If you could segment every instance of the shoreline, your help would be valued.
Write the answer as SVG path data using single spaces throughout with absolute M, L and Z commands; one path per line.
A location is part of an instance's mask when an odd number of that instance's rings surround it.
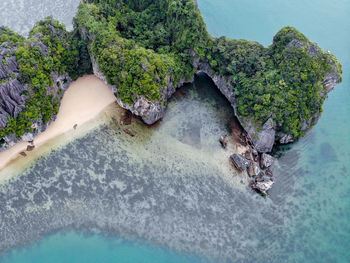
M 64 140 L 67 141 L 70 137 L 73 138 L 80 133 L 84 133 L 89 130 L 98 125 L 97 121 L 93 121 L 97 116 L 105 111 L 108 107 L 116 102 L 116 99 L 113 93 L 105 83 L 93 75 L 86 75 L 73 82 L 65 92 L 61 102 L 60 108 L 55 121 L 50 124 L 46 130 L 35 137 L 33 143 L 25 141 L 19 142 L 7 150 L 0 152 L 0 178 L 4 170 L 14 162 L 19 159 L 32 159 L 42 155 L 43 151 L 42 147 L 47 143 L 63 135 L 69 136 Z M 46 147 L 45 152 L 55 147 Z M 91 125 L 85 125 L 92 120 Z M 72 130 L 76 134 L 71 134 Z M 38 151 L 42 153 L 38 155 Z

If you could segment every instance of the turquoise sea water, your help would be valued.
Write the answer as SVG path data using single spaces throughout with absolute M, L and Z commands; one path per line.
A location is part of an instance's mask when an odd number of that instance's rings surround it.
M 217 135 L 226 132 L 227 121 L 230 117 L 229 110 L 218 94 L 212 92 L 204 79 L 198 82 L 198 89 L 185 92 L 184 98 L 176 98 L 170 104 L 166 119 L 162 124 L 134 143 L 120 134 L 118 126 L 108 125 L 77 141 L 41 160 L 18 179 L 0 188 L 0 206 L 0 244 L 9 244 L 8 248 L 21 244 L 26 247 L 11 250 L 0 257 L 0 262 L 12 263 L 25 262 L 201 262 L 205 256 L 213 257 L 216 262 L 350 262 L 350 32 L 350 1 L 344 0 L 331 1 L 321 0 L 302 1 L 256 0 L 199 0 L 199 5 L 210 32 L 216 36 L 225 35 L 229 37 L 255 40 L 269 46 L 273 36 L 282 26 L 293 25 L 324 49 L 329 50 L 339 58 L 343 65 L 343 83 L 335 88 L 324 105 L 324 112 L 318 124 L 305 138 L 285 149 L 273 168 L 276 175 L 276 183 L 268 199 L 262 200 L 252 193 L 235 185 L 231 187 L 227 182 L 214 176 L 220 172 L 216 162 L 211 162 L 217 151 Z M 110 234 L 81 234 L 92 228 Z M 59 230 L 76 229 L 68 233 Z M 116 146 L 107 150 L 105 145 Z M 45 236 L 48 232 L 57 234 Z M 126 241 L 137 239 L 141 242 Z
M 175 263 L 179 262 L 188 263 L 192 263 L 201 262 L 201 260 L 193 256 L 188 256 L 176 254 L 156 246 L 147 245 L 135 242 L 130 242 L 115 238 L 94 234 L 85 234 L 73 232 L 67 232 L 49 236 L 44 240 L 27 249 L 22 249 L 20 252 L 16 251 L 1 260 L 2 263 L 18 262 L 33 263 L 47 263 L 51 262 L 56 263 L 72 262 L 97 263 L 111 262 L 126 263 L 132 263 L 136 262 L 141 263 L 164 262 Z

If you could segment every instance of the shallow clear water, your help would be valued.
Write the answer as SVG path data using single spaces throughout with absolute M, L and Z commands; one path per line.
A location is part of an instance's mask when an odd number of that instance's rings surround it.
M 276 183 L 268 199 L 262 199 L 245 188 L 240 182 L 244 176 L 234 176 L 225 159 L 228 153 L 220 149 L 216 139 L 227 131 L 232 114 L 228 104 L 203 80 L 197 83 L 197 89 L 186 89 L 170 103 L 166 118 L 159 126 L 147 130 L 135 122 L 131 128 L 137 135 L 132 138 L 124 134 L 118 122 L 108 124 L 42 159 L 16 179 L 0 187 L 0 246 L 4 249 L 20 244 L 28 244 L 24 249 L 16 249 L 4 254 L 0 262 L 27 262 L 37 255 L 48 262 L 68 262 L 59 257 L 51 258 L 54 253 L 69 255 L 70 262 L 87 262 L 78 256 L 86 252 L 86 247 L 93 246 L 96 257 L 115 255 L 119 262 L 191 262 L 204 260 L 190 257 L 193 253 L 203 257 L 208 256 L 219 262 L 350 262 L 350 80 L 350 2 L 346 0 L 329 1 L 321 0 L 302 1 L 224 0 L 199 0 L 199 6 L 211 33 L 217 36 L 225 34 L 230 37 L 252 39 L 268 45 L 277 30 L 286 25 L 295 26 L 323 48 L 335 54 L 343 63 L 344 81 L 330 95 L 319 123 L 306 137 L 286 149 L 274 167 Z M 91 228 L 110 234 L 108 238 L 100 234 L 90 236 L 69 232 L 68 236 L 59 233 L 46 237 L 34 245 L 28 245 L 29 240 L 37 240 L 44 235 L 65 229 L 86 230 Z M 15 24 L 21 21 L 4 20 Z M 133 242 L 120 241 L 119 237 Z M 107 259 L 99 262 L 115 262 Z

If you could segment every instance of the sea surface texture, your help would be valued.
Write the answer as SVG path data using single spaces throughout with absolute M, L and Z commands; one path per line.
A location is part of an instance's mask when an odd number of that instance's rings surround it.
M 275 33 L 284 26 L 290 25 L 295 27 L 325 50 L 330 50 L 343 64 L 343 83 L 334 88 L 324 106 L 324 112 L 317 126 L 297 143 L 281 149 L 273 168 L 277 180 L 268 199 L 261 198 L 245 186 L 244 176 L 235 174 L 227 160 L 229 153 L 219 147 L 218 138 L 228 132 L 233 116 L 232 109 L 207 78 L 200 76 L 193 85 L 182 88 L 170 102 L 166 116 L 159 125 L 149 128 L 136 121 L 128 128 L 136 135 L 132 137 L 125 133 L 119 122 L 112 119 L 82 138 L 60 148 L 39 160 L 20 175 L 0 187 L 0 263 L 40 262 L 205 262 L 209 260 L 216 262 L 277 262 L 346 263 L 350 261 L 350 0 L 327 1 L 323 0 L 266 1 L 260 0 L 199 0 L 199 5 L 209 30 L 214 35 L 255 40 L 269 46 Z M 21 1 L 3 0 L 0 5 L 0 22 L 26 35 L 36 18 L 52 14 L 69 24 L 79 1 Z

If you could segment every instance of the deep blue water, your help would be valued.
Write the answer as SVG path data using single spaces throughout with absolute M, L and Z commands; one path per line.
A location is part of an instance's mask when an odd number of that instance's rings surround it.
M 86 236 L 79 232 L 58 233 L 46 237 L 35 243 L 27 244 L 25 248 L 15 249 L 4 255 L 0 262 L 12 263 L 23 262 L 195 262 L 202 259 L 170 251 L 176 249 L 185 252 L 196 252 L 200 254 L 201 249 L 196 247 L 196 238 L 209 237 L 206 241 L 213 250 L 217 261 L 228 260 L 226 254 L 231 255 L 230 262 L 350 262 L 350 76 L 350 1 L 346 0 L 297 0 L 291 1 L 269 0 L 199 0 L 199 5 L 210 32 L 215 36 L 225 35 L 229 37 L 255 40 L 269 46 L 274 34 L 282 27 L 288 25 L 294 26 L 324 49 L 329 50 L 338 57 L 343 65 L 343 82 L 332 91 L 324 106 L 324 112 L 317 126 L 304 138 L 287 149 L 275 165 L 274 171 L 277 176 L 277 181 L 269 199 L 262 202 L 248 191 L 227 189 L 221 181 L 211 182 L 206 176 L 216 172 L 210 165 L 204 168 L 193 158 L 175 160 L 172 166 L 154 166 L 164 174 L 179 161 L 184 169 L 176 172 L 182 175 L 204 176 L 196 181 L 183 181 L 189 191 L 185 193 L 174 187 L 175 194 L 159 195 L 158 205 L 167 216 L 160 216 L 152 222 L 155 212 L 147 219 L 152 230 L 159 230 L 158 236 L 170 233 L 170 238 L 137 234 L 116 232 L 115 238 L 97 234 Z M 154 174 L 152 161 L 146 158 L 147 164 L 138 161 L 138 157 L 128 155 L 129 159 L 122 158 L 128 165 L 123 169 L 132 171 L 133 175 Z M 223 124 L 216 124 L 207 130 L 204 136 L 208 137 L 208 149 L 202 142 L 200 151 L 187 149 L 189 156 L 196 155 L 210 163 L 205 154 L 211 146 L 210 134 L 224 130 Z M 217 108 L 212 101 L 207 101 L 204 108 L 200 108 L 195 116 L 202 114 L 200 120 L 210 117 Z M 207 196 L 208 209 L 215 212 L 214 217 L 203 220 L 196 212 L 204 213 L 205 205 L 201 206 L 201 199 Z M 175 138 L 179 137 L 172 128 L 180 122 L 177 118 L 172 125 L 160 127 L 155 133 L 170 134 Z M 78 141 L 69 148 L 52 154 L 73 156 L 82 141 Z M 103 142 L 115 144 L 104 137 L 111 136 L 111 129 L 102 130 L 94 137 Z M 161 176 L 154 189 L 164 191 L 173 185 L 160 180 L 170 180 Z M 150 244 L 163 244 L 162 248 L 144 243 L 122 241 L 119 234 L 127 239 L 136 236 Z M 184 198 L 180 200 L 188 209 L 179 216 L 176 211 L 183 209 L 176 206 L 179 194 Z M 169 108 L 169 123 L 179 111 L 174 102 Z M 69 178 L 68 169 L 79 171 L 73 164 L 67 164 L 66 170 L 58 172 Z M 48 214 L 42 212 L 37 214 L 56 224 L 58 230 L 61 226 Z M 50 158 L 38 162 L 37 168 L 50 167 Z M 107 218 L 103 229 L 115 228 L 116 223 Z M 117 160 L 120 152 L 107 151 L 100 156 L 114 156 Z M 165 154 L 160 150 L 147 145 L 153 154 Z M 154 198 L 151 193 L 145 191 L 145 200 Z M 117 219 L 138 222 L 132 217 L 125 219 L 118 215 Z M 156 220 L 164 222 L 175 230 L 169 230 Z M 182 137 L 189 125 L 182 123 Z M 31 178 L 31 171 L 24 173 L 23 178 Z M 97 144 L 90 143 L 88 150 L 95 149 Z M 200 179 L 204 184 L 192 189 Z M 191 124 L 190 131 L 197 131 L 196 127 Z M 179 228 L 171 225 L 172 219 Z M 176 179 L 181 189 L 181 179 Z M 203 234 L 202 229 L 208 229 L 208 233 Z M 65 225 L 73 224 L 74 218 Z M 10 235 L 0 240 L 11 239 Z M 111 160 L 107 167 L 113 167 Z M 118 209 L 125 208 L 119 203 Z M 85 222 L 78 226 L 84 228 Z M 131 150 L 139 150 L 133 146 Z M 34 226 L 36 221 L 31 219 Z

